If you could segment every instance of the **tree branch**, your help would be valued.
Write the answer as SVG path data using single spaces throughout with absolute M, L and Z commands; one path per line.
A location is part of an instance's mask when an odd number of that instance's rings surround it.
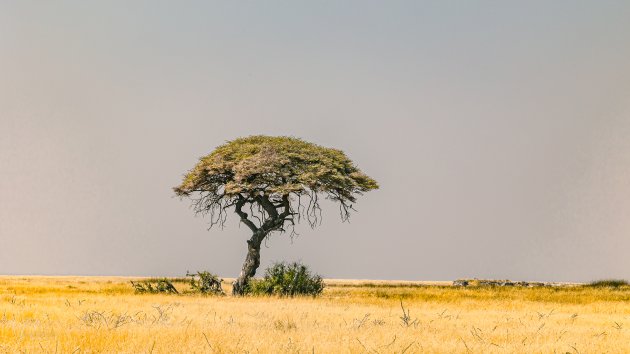
M 270 200 L 268 196 L 264 195 L 260 196 L 257 196 L 256 198 L 258 202 L 270 216 L 273 220 L 279 217 L 279 215 L 276 209 L 276 207 Z
M 235 212 L 239 215 L 241 222 L 242 222 L 249 227 L 252 231 L 252 232 L 256 233 L 260 230 L 259 229 L 252 221 L 248 219 L 248 214 L 242 211 L 242 207 L 243 207 L 247 200 L 241 195 L 238 195 L 238 200 L 235 205 Z
M 283 212 L 278 216 L 283 219 L 284 219 L 293 214 L 292 211 L 290 204 L 290 199 L 288 194 L 286 194 L 282 196 L 282 203 L 279 205 L 284 208 Z

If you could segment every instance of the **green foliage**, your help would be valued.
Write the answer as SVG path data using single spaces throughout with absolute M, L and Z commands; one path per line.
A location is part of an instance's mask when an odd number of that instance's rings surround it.
M 620 279 L 607 279 L 603 280 L 599 280 L 590 282 L 587 286 L 591 287 L 602 288 L 619 288 L 623 287 L 630 286 L 630 284 L 628 281 Z
M 197 273 L 187 273 L 186 275 L 189 279 L 189 283 L 191 288 L 191 292 L 195 293 L 215 295 L 225 295 L 221 284 L 222 280 L 216 275 L 206 271 L 197 272 Z
M 224 295 L 221 282 L 223 281 L 218 276 L 206 271 L 199 271 L 201 272 L 191 273 L 187 272 L 186 277 L 174 278 L 152 278 L 139 281 L 130 281 L 136 293 L 143 293 L 156 294 L 160 293 L 167 294 L 180 294 L 172 283 L 188 283 L 191 288 L 183 293 L 192 293 L 216 295 Z
M 276 263 L 266 269 L 265 274 L 263 279 L 252 279 L 249 283 L 246 292 L 253 295 L 272 295 L 287 296 L 306 295 L 317 296 L 321 294 L 324 288 L 324 283 L 322 277 L 316 274 L 313 274 L 309 271 L 307 266 L 297 262 L 289 263 L 282 262 Z
M 148 279 L 140 281 L 135 282 L 131 280 L 132 287 L 135 289 L 136 293 L 151 293 L 153 294 L 158 293 L 177 294 L 179 293 L 170 280 L 166 278 L 157 278 L 155 279 Z
M 293 193 L 299 195 L 311 192 L 328 194 L 331 199 L 346 202 L 354 202 L 356 194 L 379 188 L 377 182 L 360 171 L 342 151 L 313 144 L 297 138 L 289 137 L 252 136 L 233 140 L 217 148 L 210 154 L 201 158 L 199 162 L 185 177 L 181 185 L 174 188 L 177 195 L 187 196 L 194 192 L 208 192 L 212 194 L 233 197 L 240 195 L 253 196 L 262 192 L 269 196 L 281 196 Z

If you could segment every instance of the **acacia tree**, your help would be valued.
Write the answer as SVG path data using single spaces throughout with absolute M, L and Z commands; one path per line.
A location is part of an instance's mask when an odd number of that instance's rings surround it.
M 378 188 L 377 182 L 359 170 L 341 150 L 323 147 L 292 137 L 251 136 L 227 142 L 199 160 L 195 167 L 186 174 L 181 184 L 173 189 L 179 197 L 190 197 L 195 213 L 210 216 L 210 228 L 216 225 L 223 227 L 227 218 L 227 211 L 233 208 L 240 219 L 253 233 L 248 241 L 248 252 L 240 274 L 233 284 L 233 295 L 243 295 L 250 278 L 254 276 L 260 264 L 260 250 L 262 241 L 273 231 L 285 232 L 288 228 L 293 236 L 295 224 L 305 219 L 312 228 L 321 222 L 320 196 L 338 203 L 340 216 L 343 221 L 348 220 L 357 195 Z

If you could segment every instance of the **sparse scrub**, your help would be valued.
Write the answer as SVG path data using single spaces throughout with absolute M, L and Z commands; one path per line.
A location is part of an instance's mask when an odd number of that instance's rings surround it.
M 188 273 L 185 275 L 189 278 L 190 290 L 192 293 L 196 293 L 214 295 L 225 295 L 225 294 L 222 288 L 222 280 L 216 275 L 206 271 L 199 271 L 196 273 Z
M 401 299 L 400 304 L 403 314 L 400 318 L 401 322 L 401 326 L 407 328 L 412 326 L 417 327 L 418 325 L 418 319 L 413 319 L 410 315 L 410 310 L 405 308 Z
M 216 295 L 223 295 L 225 294 L 222 288 L 222 280 L 216 275 L 206 271 L 199 271 L 195 273 L 187 272 L 186 277 L 166 278 L 151 278 L 138 281 L 132 281 L 130 282 L 136 293 L 141 294 L 193 294 Z M 185 288 L 181 291 L 176 288 L 173 283 L 187 284 L 190 287 Z
M 97 311 L 94 310 L 90 311 L 86 311 L 80 316 L 77 318 L 82 321 L 86 326 L 91 327 L 98 329 L 102 327 L 112 330 L 122 326 L 131 322 L 134 320 L 130 315 L 124 314 L 106 313 L 103 311 Z
M 317 296 L 321 294 L 324 288 L 324 284 L 323 279 L 319 275 L 311 273 L 306 265 L 296 262 L 291 263 L 279 262 L 267 268 L 263 279 L 257 279 L 250 281 L 247 292 L 253 295 L 270 295 L 289 296 L 304 295 Z
M 136 293 L 150 293 L 154 294 L 156 293 L 177 294 L 179 293 L 170 280 L 166 278 L 158 278 L 154 279 L 148 279 L 140 281 L 131 281 L 132 286 L 135 290 Z
M 297 328 L 297 324 L 292 320 L 290 319 L 285 320 L 276 320 L 274 323 L 274 328 L 277 330 L 284 331 L 293 330 Z

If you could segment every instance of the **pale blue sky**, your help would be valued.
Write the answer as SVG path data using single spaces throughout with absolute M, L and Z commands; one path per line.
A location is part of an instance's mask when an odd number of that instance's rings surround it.
M 630 2 L 621 1 L 444 1 L 194 2 L 190 1 L 0 2 L 0 274 L 71 274 L 182 275 L 188 270 L 207 269 L 225 276 L 237 275 L 245 255 L 247 230 L 233 222 L 224 230 L 207 230 L 207 221 L 193 216 L 186 203 L 172 197 L 171 189 L 198 158 L 228 139 L 252 134 L 293 135 L 327 146 L 342 148 L 363 170 L 381 183 L 381 189 L 361 197 L 350 224 L 341 223 L 334 207 L 324 211 L 324 224 L 314 231 L 303 225 L 293 243 L 284 235 L 273 235 L 262 252 L 263 266 L 274 260 L 302 260 L 326 277 L 345 278 L 453 280 L 459 276 L 568 281 L 630 276 L 630 42 Z

